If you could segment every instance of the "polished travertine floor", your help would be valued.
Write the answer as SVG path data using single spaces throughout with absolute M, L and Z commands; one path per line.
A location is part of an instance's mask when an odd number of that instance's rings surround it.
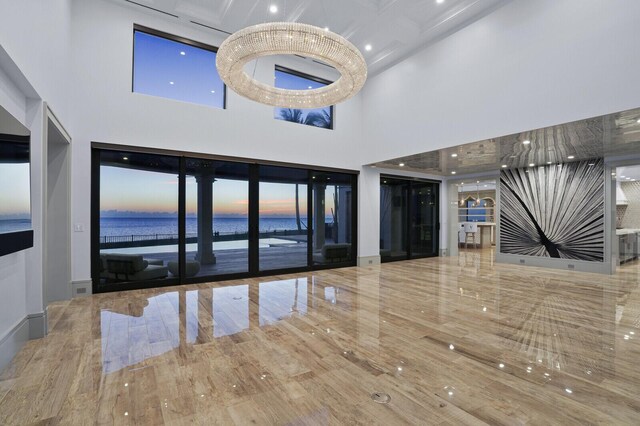
M 296 275 L 98 295 L 51 306 L 49 337 L 28 343 L 9 368 L 0 374 L 0 424 L 249 424 L 564 424 L 640 424 L 640 267 L 627 267 L 615 277 L 493 264 L 491 251 L 468 250 L 458 258 L 438 258 Z M 369 395 L 376 391 L 389 393 L 391 401 L 386 405 L 374 403 Z

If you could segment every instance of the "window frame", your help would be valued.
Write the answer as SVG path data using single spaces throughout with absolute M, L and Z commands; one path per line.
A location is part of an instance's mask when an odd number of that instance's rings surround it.
M 132 51 L 131 74 L 131 92 L 134 93 L 143 94 L 134 90 L 135 68 L 135 57 L 136 47 L 135 49 L 136 32 L 139 32 L 154 36 L 179 43 L 198 48 L 215 53 L 217 56 L 218 47 L 180 36 L 134 23 L 133 25 L 132 40 Z M 222 110 L 227 110 L 227 86 L 223 81 L 223 101 Z M 220 109 L 206 104 L 184 101 L 182 101 L 215 109 Z M 174 101 L 178 101 L 178 100 L 155 95 L 157 97 Z
M 94 294 L 108 292 L 210 282 L 307 272 L 356 266 L 358 259 L 358 195 L 359 171 L 355 170 L 303 164 L 233 157 L 211 154 L 96 142 L 91 143 L 91 263 L 92 290 Z M 133 281 L 120 284 L 115 288 L 102 287 L 99 282 L 100 258 L 100 197 L 101 191 L 100 180 L 101 154 L 105 151 L 110 151 L 162 155 L 179 158 L 180 163 L 178 212 L 180 272 L 178 278 L 165 280 Z M 264 270 L 259 270 L 259 201 L 260 166 L 273 166 L 304 170 L 307 174 L 307 211 L 311 212 L 313 177 L 314 173 L 326 172 L 344 174 L 350 177 L 352 190 L 351 223 L 351 242 L 352 248 L 351 257 L 348 261 L 325 264 L 312 264 L 312 229 L 308 226 L 307 265 Z M 249 268 L 246 272 L 190 277 L 185 277 L 186 241 L 185 237 L 186 223 L 186 159 L 216 160 L 237 163 L 246 163 L 249 167 L 249 213 L 248 217 L 249 249 Z
M 329 85 L 335 82 L 329 80 L 318 77 L 283 66 L 276 64 L 275 67 L 274 72 L 281 72 L 322 84 Z M 335 105 L 330 105 L 330 111 L 331 123 L 330 127 L 325 130 L 335 130 Z M 280 121 L 287 121 L 277 118 L 273 118 Z M 322 127 L 314 126 L 308 126 L 311 127 L 316 127 L 322 129 Z

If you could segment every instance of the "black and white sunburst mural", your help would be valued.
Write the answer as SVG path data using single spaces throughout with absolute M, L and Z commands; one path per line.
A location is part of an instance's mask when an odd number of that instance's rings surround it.
M 604 261 L 604 164 L 602 160 L 594 160 L 547 166 L 505 170 L 501 172 L 500 185 L 500 253 L 509 254 L 593 261 Z

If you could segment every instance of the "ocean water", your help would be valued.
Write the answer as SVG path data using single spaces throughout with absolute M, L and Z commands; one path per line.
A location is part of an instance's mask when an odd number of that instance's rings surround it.
M 177 216 L 174 218 L 160 217 L 142 218 L 100 218 L 100 236 L 122 236 L 135 235 L 178 234 L 178 223 Z M 227 234 L 240 233 L 244 233 L 248 232 L 248 218 L 213 218 L 213 225 L 214 232 L 218 232 L 222 235 Z M 260 232 L 265 232 L 277 230 L 297 230 L 296 218 L 282 218 L 261 218 L 259 226 Z M 193 217 L 186 218 L 186 231 L 187 235 L 193 235 L 197 234 L 197 219 Z M 301 217 L 302 229 L 306 229 L 307 219 Z
M 32 228 L 31 219 L 0 219 L 0 233 L 14 232 L 28 230 Z

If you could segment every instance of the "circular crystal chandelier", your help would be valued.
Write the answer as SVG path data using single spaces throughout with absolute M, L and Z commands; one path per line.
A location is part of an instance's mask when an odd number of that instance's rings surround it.
M 217 52 L 216 65 L 220 76 L 226 85 L 242 96 L 267 105 L 288 108 L 317 108 L 329 106 L 346 100 L 357 94 L 367 79 L 367 66 L 361 52 L 351 43 L 339 35 L 324 29 L 306 24 L 291 22 L 274 22 L 260 24 L 243 29 L 231 35 L 222 43 Z M 335 68 L 342 76 L 332 84 L 314 90 L 292 90 L 277 88 L 258 81 L 248 75 L 244 70 L 245 64 L 260 57 L 281 54 L 297 54 L 321 61 Z

